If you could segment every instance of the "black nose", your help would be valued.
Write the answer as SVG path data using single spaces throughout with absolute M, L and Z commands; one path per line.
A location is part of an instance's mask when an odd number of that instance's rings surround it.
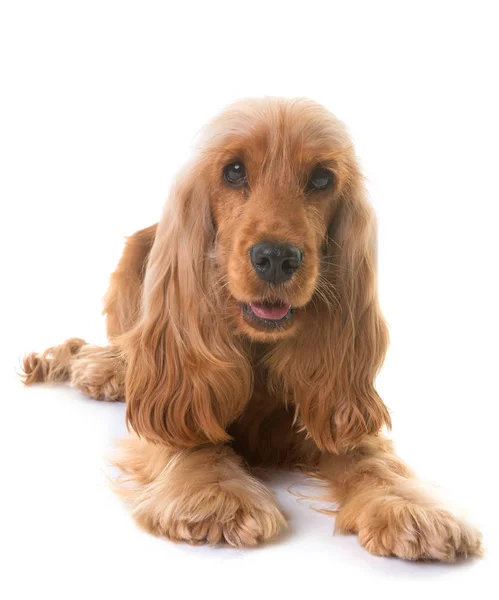
M 262 280 L 276 284 L 284 282 L 290 279 L 295 271 L 299 268 L 303 258 L 302 251 L 296 247 L 286 244 L 270 242 L 260 242 L 250 248 L 249 254 L 251 262 L 257 274 Z

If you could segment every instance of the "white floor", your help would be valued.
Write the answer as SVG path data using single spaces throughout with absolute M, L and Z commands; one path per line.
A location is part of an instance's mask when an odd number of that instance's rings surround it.
M 493 571 L 497 566 L 497 546 L 491 547 L 496 509 L 491 494 L 492 484 L 487 480 L 480 490 L 473 487 L 483 474 L 480 465 L 466 476 L 472 485 L 456 478 L 452 470 L 440 474 L 466 505 L 477 509 L 473 517 L 483 528 L 489 550 L 485 559 L 457 565 L 413 564 L 398 560 L 373 557 L 361 548 L 354 536 L 333 536 L 333 518 L 310 509 L 315 502 L 298 498 L 296 492 L 311 495 L 315 492 L 300 475 L 270 474 L 270 484 L 289 519 L 289 531 L 274 543 L 252 550 L 240 550 L 177 545 L 150 536 L 137 529 L 125 509 L 109 490 L 105 457 L 111 452 L 114 439 L 124 434 L 124 404 L 97 403 L 66 387 L 21 387 L 12 372 L 5 377 L 2 416 L 2 471 L 3 477 L 1 542 L 4 553 L 0 593 L 3 598 L 138 598 L 147 592 L 148 598 L 213 596 L 301 598 L 313 594 L 334 598 L 380 597 L 387 598 L 438 597 L 446 591 L 456 597 L 497 598 L 497 586 Z M 434 463 L 441 468 L 446 461 L 437 456 Z M 417 447 L 408 452 L 418 456 Z

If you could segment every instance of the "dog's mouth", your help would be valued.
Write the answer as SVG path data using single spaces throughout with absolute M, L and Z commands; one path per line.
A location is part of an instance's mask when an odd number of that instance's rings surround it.
M 294 315 L 294 311 L 290 304 L 282 301 L 271 302 L 255 301 L 243 305 L 243 315 L 246 322 L 259 329 L 278 329 L 291 320 Z

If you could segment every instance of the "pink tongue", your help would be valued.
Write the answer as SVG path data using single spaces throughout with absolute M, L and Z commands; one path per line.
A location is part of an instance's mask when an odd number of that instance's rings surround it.
M 290 304 L 274 305 L 269 305 L 257 303 L 250 303 L 250 307 L 255 315 L 260 318 L 273 320 L 277 320 L 281 319 L 286 316 L 290 309 Z

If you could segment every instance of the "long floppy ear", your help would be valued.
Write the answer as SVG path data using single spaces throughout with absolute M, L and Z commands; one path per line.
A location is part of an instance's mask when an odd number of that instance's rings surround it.
M 177 181 L 161 219 L 147 265 L 144 285 L 141 317 L 136 327 L 122 338 L 127 364 L 125 391 L 127 406 L 127 422 L 137 434 L 151 441 L 185 447 L 207 442 L 222 442 L 231 439 L 226 432 L 227 425 L 241 413 L 250 395 L 252 376 L 248 361 L 237 341 L 230 333 L 221 295 L 213 254 L 215 232 L 210 213 L 208 184 L 202 182 L 201 165 L 197 164 L 184 172 Z
M 336 453 L 355 446 L 364 435 L 376 433 L 385 425 L 391 426 L 389 413 L 374 387 L 375 378 L 383 362 L 388 344 L 388 331 L 378 304 L 376 265 L 376 224 L 372 209 L 366 201 L 360 176 L 354 168 L 354 176 L 344 184 L 329 230 L 318 292 L 308 312 L 309 321 L 299 337 L 289 340 L 297 350 L 286 352 L 287 360 L 281 355 L 275 363 L 288 394 L 294 400 L 299 420 L 320 449 Z

